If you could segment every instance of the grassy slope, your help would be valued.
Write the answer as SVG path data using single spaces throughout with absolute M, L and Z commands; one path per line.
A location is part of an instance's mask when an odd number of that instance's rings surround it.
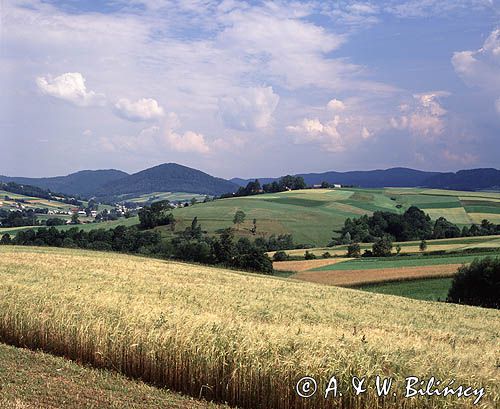
M 149 386 L 141 382 L 131 380 L 113 372 L 94 369 L 79 365 L 71 361 L 44 353 L 0 344 L 0 408 L 5 409 L 43 409 L 47 408 L 70 409 L 90 408 L 139 409 L 190 409 L 227 408 L 226 406 L 212 404 L 182 396 L 175 393 Z
M 179 222 L 179 228 L 184 228 L 196 215 L 204 228 L 211 232 L 224 227 L 232 226 L 232 218 L 236 210 L 243 210 L 247 215 L 247 222 L 241 227 L 240 235 L 250 235 L 249 231 L 253 218 L 257 219 L 258 232 L 267 234 L 292 233 L 296 242 L 317 245 L 326 245 L 331 239 L 334 230 L 339 229 L 347 217 L 358 217 L 363 214 L 369 214 L 375 210 L 402 212 L 410 206 L 415 205 L 420 207 L 434 218 L 444 216 L 449 220 L 462 226 L 470 224 L 483 218 L 487 218 L 498 222 L 498 206 L 500 202 L 500 194 L 494 193 L 457 192 L 453 191 L 412 189 L 343 189 L 339 190 L 317 189 L 260 195 L 249 197 L 227 199 L 175 210 L 174 214 Z M 467 212 L 461 200 L 474 201 L 476 207 L 470 208 L 471 212 Z M 481 209 L 481 213 L 474 212 Z
M 369 285 L 358 287 L 356 288 L 366 291 L 383 294 L 387 294 L 422 300 L 435 301 L 441 300 L 442 301 L 446 299 L 452 280 L 451 278 L 439 278 L 437 279 L 423 279 L 408 281 L 403 281 Z
M 470 255 L 429 256 L 396 257 L 384 258 L 364 258 L 356 259 L 315 268 L 311 271 L 349 270 L 355 270 L 376 269 L 421 266 L 428 266 L 448 264 L 460 264 L 472 262 L 474 259 L 489 256 L 500 256 L 500 252 L 498 253 L 481 253 Z
M 151 201 L 151 202 L 163 200 L 176 201 L 190 201 L 192 198 L 196 198 L 197 201 L 203 201 L 206 196 L 195 193 L 175 192 L 152 192 L 154 193 L 145 194 L 137 196 L 127 198 L 127 195 L 123 195 L 123 200 L 127 202 L 141 203 Z
M 333 373 L 342 379 L 352 374 L 394 376 L 399 388 L 402 377 L 415 374 L 424 377 L 435 376 L 442 379 L 456 378 L 458 383 L 484 386 L 487 391 L 483 408 L 499 407 L 500 395 L 497 386 L 500 381 L 497 364 L 500 327 L 500 311 L 472 307 L 424 302 L 377 294 L 233 272 L 225 270 L 116 254 L 60 249 L 5 247 L 0 247 L 0 335 L 12 341 L 35 344 L 101 365 L 111 365 L 133 375 L 156 379 L 180 389 L 192 387 L 192 394 L 198 394 L 202 383 L 237 402 L 265 403 L 266 407 L 294 408 L 298 398 L 291 392 L 296 379 L 307 374 L 322 380 Z M 457 400 L 447 398 L 447 406 L 437 397 L 430 400 L 404 400 L 405 408 L 458 407 Z M 356 408 L 402 407 L 402 401 L 377 404 L 370 389 Z M 181 382 L 170 371 L 165 373 L 161 363 L 169 363 L 166 368 L 181 368 L 182 379 L 191 379 L 190 383 Z M 317 396 L 309 401 L 314 408 L 330 408 L 332 403 Z

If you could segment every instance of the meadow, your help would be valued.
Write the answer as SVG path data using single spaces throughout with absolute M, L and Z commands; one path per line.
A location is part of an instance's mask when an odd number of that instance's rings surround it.
M 0 339 L 11 344 L 35 348 L 115 371 L 194 396 L 228 402 L 242 408 L 330 408 L 335 404 L 343 408 L 497 408 L 500 404 L 498 350 L 500 339 L 500 312 L 492 309 L 420 301 L 350 289 L 339 288 L 182 263 L 157 260 L 119 254 L 63 249 L 2 246 L 0 250 Z M 485 395 L 476 407 L 471 399 L 453 397 L 403 398 L 403 378 L 411 375 L 427 378 L 434 376 L 442 380 L 456 379 L 456 383 L 485 388 Z M 375 375 L 394 376 L 396 396 L 377 398 L 373 387 L 358 397 L 345 385 L 351 375 L 366 376 L 371 382 Z M 299 398 L 293 389 L 299 378 L 307 375 L 315 377 L 322 388 L 333 374 L 339 379 L 343 397 L 325 399 L 319 393 L 309 399 Z
M 432 279 L 408 280 L 367 285 L 363 285 L 357 288 L 361 290 L 383 294 L 387 294 L 422 300 L 433 301 L 442 301 L 446 300 L 452 282 L 452 278 L 434 278 Z
M 117 197 L 118 201 L 123 201 L 135 203 L 150 203 L 162 200 L 168 200 L 172 202 L 190 202 L 193 198 L 200 202 L 204 200 L 206 196 L 195 193 L 177 192 L 154 192 L 137 196 L 129 197 L 129 195 L 123 195 L 123 197 Z

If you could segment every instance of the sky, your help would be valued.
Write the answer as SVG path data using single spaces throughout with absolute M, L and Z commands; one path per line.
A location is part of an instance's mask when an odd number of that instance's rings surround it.
M 378 169 L 402 166 L 425 170 L 446 171 L 483 167 L 500 168 L 500 7 L 497 0 L 278 1 L 146 0 L 26 1 L 0 0 L 0 175 L 36 177 L 62 175 L 84 169 L 120 169 L 131 173 L 166 162 L 176 162 L 222 177 L 269 177 L 292 173 Z

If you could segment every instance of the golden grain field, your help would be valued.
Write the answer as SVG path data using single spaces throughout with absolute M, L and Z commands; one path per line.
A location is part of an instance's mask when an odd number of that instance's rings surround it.
M 38 348 L 97 366 L 104 367 L 194 396 L 228 402 L 243 408 L 350 408 L 498 408 L 500 404 L 500 312 L 496 310 L 422 301 L 255 275 L 213 268 L 124 255 L 76 250 L 1 246 L 0 251 L 0 339 L 9 343 Z M 377 399 L 374 387 L 357 397 L 347 388 L 342 397 L 325 400 L 319 392 L 310 399 L 299 398 L 293 390 L 297 380 L 306 375 L 316 377 L 321 387 L 333 375 L 337 376 L 343 389 L 350 376 L 391 376 L 395 378 L 397 395 Z M 448 381 L 453 378 L 457 383 L 485 388 L 486 394 L 476 407 L 471 399 L 442 397 L 404 399 L 400 392 L 404 376 L 434 377 Z

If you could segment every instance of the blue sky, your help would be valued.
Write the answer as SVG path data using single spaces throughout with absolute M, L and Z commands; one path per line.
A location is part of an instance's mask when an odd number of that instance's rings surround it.
M 432 170 L 451 170 L 480 167 L 500 167 L 500 7 L 494 0 L 349 1 L 256 2 L 197 0 L 70 1 L 6 0 L 0 3 L 0 141 L 2 148 L 0 175 L 53 176 L 83 169 L 117 168 L 131 172 L 165 162 L 178 162 L 223 177 L 277 176 L 287 173 L 384 168 L 402 166 Z

